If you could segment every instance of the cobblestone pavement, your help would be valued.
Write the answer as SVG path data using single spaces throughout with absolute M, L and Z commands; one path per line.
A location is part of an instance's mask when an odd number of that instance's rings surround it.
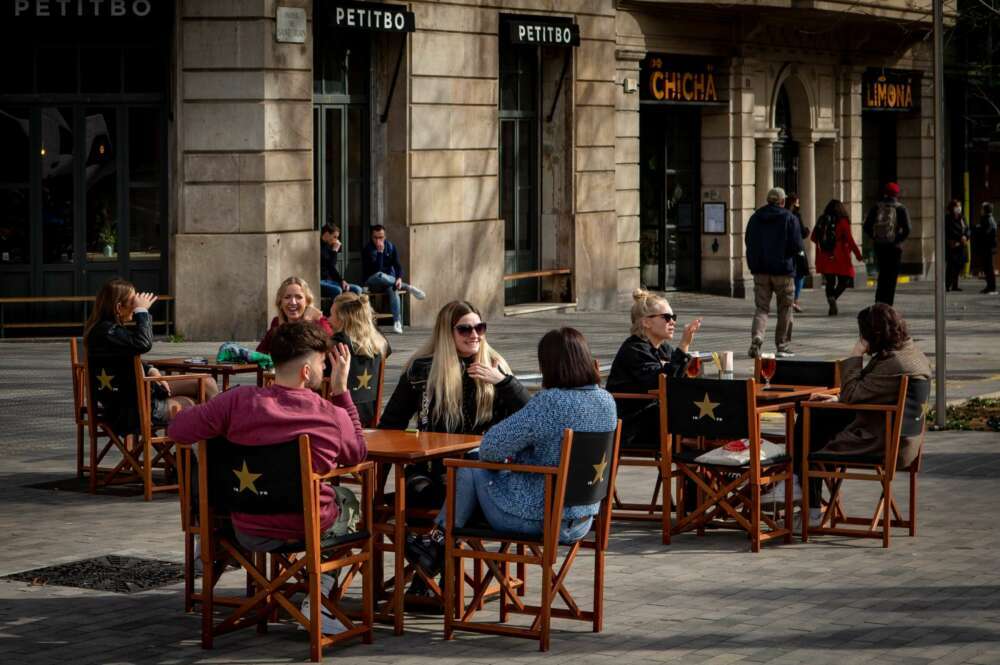
M 928 433 L 920 485 L 919 537 L 896 536 L 887 551 L 875 541 L 823 537 L 807 544 L 767 545 L 759 555 L 748 554 L 745 538 L 733 533 L 685 534 L 664 548 L 655 530 L 626 523 L 614 524 L 607 567 L 605 628 L 600 635 L 572 622 L 555 621 L 551 652 L 541 656 L 532 642 L 460 633 L 454 642 L 442 642 L 440 617 L 412 617 L 402 638 L 380 626 L 373 645 L 354 644 L 326 651 L 331 662 L 358 663 L 570 662 L 787 663 L 1000 663 L 1000 580 L 994 555 L 1000 548 L 1000 527 L 987 515 L 1000 499 L 1000 436 L 992 433 Z M 75 465 L 66 343 L 0 343 L 0 479 L 0 575 L 112 553 L 180 562 L 182 553 L 176 497 L 159 495 L 155 500 L 32 489 L 25 486 L 71 476 Z M 285 624 L 260 637 L 251 631 L 218 639 L 212 652 L 200 650 L 198 617 L 183 614 L 181 585 L 126 595 L 0 580 L 0 663 L 281 663 L 305 661 L 308 653 L 306 635 Z M 1000 389 L 1000 350 L 996 342 L 1000 300 L 970 295 L 949 300 L 949 398 L 990 393 Z M 623 314 L 572 314 L 491 321 L 490 339 L 521 373 L 535 371 L 534 344 L 543 330 L 559 324 L 575 325 L 587 334 L 598 357 L 608 363 L 627 329 Z M 747 302 L 678 293 L 670 299 L 683 319 L 700 312 L 706 319 L 698 348 L 746 350 L 751 306 Z M 820 291 L 805 293 L 806 313 L 796 320 L 795 343 L 799 355 L 835 357 L 849 350 L 855 335 L 853 316 L 827 319 Z M 928 285 L 902 286 L 897 300 L 924 350 L 934 350 Z M 644 497 L 652 488 L 649 474 L 628 468 L 618 482 L 628 497 Z M 424 331 L 391 338 L 397 351 L 390 364 L 390 384 Z M 218 344 L 156 344 L 156 356 L 209 355 Z M 585 606 L 591 558 L 581 554 L 569 586 Z M 863 510 L 876 499 L 870 488 L 851 488 L 848 505 Z M 841 309 L 849 313 L 870 300 L 871 289 L 848 292 Z M 231 573 L 225 583 L 239 585 L 241 577 Z

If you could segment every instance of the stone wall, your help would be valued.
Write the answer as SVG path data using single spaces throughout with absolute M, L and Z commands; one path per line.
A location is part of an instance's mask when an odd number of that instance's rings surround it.
M 173 280 L 178 332 L 192 339 L 258 339 L 274 312 L 273 298 L 280 281 L 291 274 L 301 275 L 318 289 L 318 238 L 313 229 L 312 156 L 312 55 L 310 44 L 278 44 L 275 40 L 275 3 L 267 0 L 187 1 L 180 5 L 177 35 L 177 159 Z M 281 1 L 284 6 L 310 7 L 308 0 Z

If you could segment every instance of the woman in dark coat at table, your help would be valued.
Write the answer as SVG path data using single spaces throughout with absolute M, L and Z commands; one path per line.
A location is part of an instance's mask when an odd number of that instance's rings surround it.
M 115 278 L 105 283 L 97 294 L 93 310 L 85 328 L 84 336 L 88 358 L 114 356 L 129 358 L 144 354 L 151 350 L 153 341 L 152 318 L 148 309 L 158 300 L 154 294 L 137 292 L 134 286 L 126 280 Z M 195 380 L 154 383 L 151 397 L 152 421 L 155 426 L 165 425 L 181 410 L 194 405 L 199 392 L 199 382 Z M 138 427 L 137 414 L 132 417 L 119 414 L 119 422 L 112 425 L 123 432 Z M 214 397 L 219 391 L 215 381 L 209 378 L 206 383 L 206 398 Z M 142 364 L 147 376 L 159 376 L 159 371 L 148 365 Z M 95 398 L 99 403 L 101 398 L 99 389 Z M 134 322 L 134 326 L 125 326 L 129 322 Z
M 676 317 L 666 299 L 642 289 L 633 291 L 633 305 L 631 309 L 631 336 L 622 344 L 615 357 L 606 384 L 606 389 L 613 393 L 644 393 L 657 389 L 660 375 L 681 376 L 690 358 L 687 352 L 701 324 L 701 318 L 696 319 L 685 326 L 681 339 L 676 348 L 672 348 L 668 342 L 674 338 Z M 621 448 L 658 448 L 659 414 L 656 402 L 633 399 L 616 399 L 619 417 L 623 422 Z
M 849 404 L 893 404 L 898 400 L 900 380 L 903 375 L 913 379 L 930 380 L 931 369 L 928 359 L 909 336 L 906 323 L 893 307 L 883 303 L 878 303 L 862 310 L 857 317 L 860 336 L 847 359 L 840 361 L 841 387 L 839 396 L 823 394 L 811 396 L 814 401 L 839 401 Z M 885 415 L 880 412 L 854 412 L 845 414 L 838 412 L 815 422 L 810 439 L 810 449 L 827 453 L 852 456 L 884 453 L 885 448 Z M 907 468 L 918 457 L 920 441 L 902 437 L 897 458 L 897 469 Z M 819 506 L 819 487 L 813 486 L 810 493 L 810 505 Z M 819 524 L 820 508 L 810 509 L 810 525 Z M 871 357 L 864 365 L 864 355 Z

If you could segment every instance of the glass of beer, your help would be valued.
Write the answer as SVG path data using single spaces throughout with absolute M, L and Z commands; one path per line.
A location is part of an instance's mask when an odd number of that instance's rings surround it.
M 765 389 L 769 388 L 771 380 L 775 374 L 777 368 L 775 354 L 763 353 L 760 357 L 760 369 L 761 375 L 765 382 Z
M 686 367 L 686 376 L 689 378 L 696 378 L 701 375 L 702 363 L 700 356 L 696 355 L 692 355 Z

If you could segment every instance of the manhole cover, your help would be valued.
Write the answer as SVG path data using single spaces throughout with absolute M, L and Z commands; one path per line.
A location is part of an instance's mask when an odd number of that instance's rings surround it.
M 183 564 L 125 556 L 107 555 L 94 558 L 26 571 L 7 576 L 3 579 L 27 582 L 33 585 L 49 585 L 74 587 L 121 593 L 132 593 L 156 588 L 174 583 L 184 579 Z

